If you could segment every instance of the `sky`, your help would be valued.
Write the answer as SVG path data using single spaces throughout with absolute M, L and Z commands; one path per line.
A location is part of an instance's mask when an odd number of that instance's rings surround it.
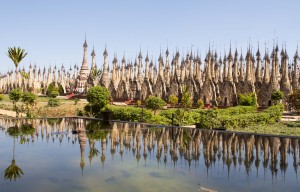
M 224 49 L 228 51 L 229 47 L 246 50 L 250 42 L 252 47 L 255 51 L 259 43 L 261 50 L 265 49 L 265 43 L 271 50 L 275 39 L 280 48 L 285 43 L 291 61 L 300 38 L 300 0 L 285 1 L 281 0 L 144 0 L 45 0 L 1 0 L 0 7 L 0 72 L 4 73 L 15 68 L 13 63 L 6 54 L 8 47 L 21 47 L 29 53 L 19 65 L 28 69 L 30 64 L 35 64 L 41 68 L 55 65 L 68 67 L 75 64 L 81 65 L 83 54 L 83 45 L 86 34 L 88 46 L 88 61 L 91 65 L 90 54 L 94 46 L 96 54 L 96 63 L 101 68 L 103 64 L 103 58 L 102 54 L 106 45 L 108 52 L 110 65 L 115 53 L 120 61 L 124 53 L 127 60 L 135 60 L 141 48 L 144 59 L 148 51 L 150 59 L 153 58 L 156 63 L 160 52 L 164 52 L 168 46 L 171 56 L 177 48 L 182 56 L 192 49 L 194 53 L 198 51 L 203 57 L 208 49 L 209 45 L 219 53 L 224 56 Z

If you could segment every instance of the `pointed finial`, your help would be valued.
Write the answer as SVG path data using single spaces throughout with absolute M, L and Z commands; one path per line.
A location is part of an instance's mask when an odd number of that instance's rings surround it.
M 96 55 L 94 49 L 94 45 L 93 47 L 93 49 L 91 55 L 93 57 L 97 56 Z
M 85 48 L 89 47 L 88 46 L 86 40 L 86 33 L 85 35 L 85 40 L 83 46 Z
M 105 49 L 103 53 L 103 56 L 108 56 L 107 49 L 107 45 L 105 43 Z

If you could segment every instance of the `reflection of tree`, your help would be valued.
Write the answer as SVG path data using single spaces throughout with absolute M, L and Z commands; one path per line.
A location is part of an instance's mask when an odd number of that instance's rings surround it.
M 16 179 L 21 178 L 21 175 L 24 175 L 23 171 L 17 165 L 15 159 L 15 140 L 18 135 L 20 132 L 17 126 L 8 129 L 8 133 L 12 136 L 14 137 L 13 155 L 13 159 L 10 166 L 8 166 L 4 172 L 4 180 L 12 180 L 16 181 Z

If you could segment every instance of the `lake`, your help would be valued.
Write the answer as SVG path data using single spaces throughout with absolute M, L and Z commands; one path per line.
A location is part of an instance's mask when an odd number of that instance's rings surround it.
M 143 191 L 231 191 L 299 191 L 300 184 L 298 176 L 299 160 L 299 137 L 290 137 L 267 136 L 185 128 L 156 127 L 143 124 L 123 122 L 112 122 L 107 125 L 95 120 L 72 118 L 63 118 L 61 119 L 21 119 L 17 120 L 9 119 L 0 119 L 0 174 L 0 191 L 73 191 L 120 191 L 124 192 Z

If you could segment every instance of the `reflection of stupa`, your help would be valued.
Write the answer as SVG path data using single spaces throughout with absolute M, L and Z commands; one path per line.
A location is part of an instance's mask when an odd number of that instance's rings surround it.
M 296 138 L 270 137 L 256 135 L 222 132 L 211 130 L 183 129 L 184 128 L 158 128 L 152 129 L 135 124 L 123 123 L 117 123 L 112 123 L 110 133 L 101 140 L 101 151 L 97 152 L 95 145 L 95 141 L 89 138 L 89 158 L 92 165 L 91 159 L 99 153 L 100 159 L 103 165 L 109 152 L 110 152 L 112 157 L 124 159 L 130 156 L 138 162 L 142 157 L 145 162 L 156 160 L 160 164 L 163 160 L 167 168 L 170 163 L 176 168 L 178 162 L 194 167 L 190 165 L 199 165 L 199 161 L 205 165 L 208 173 L 212 169 L 219 163 L 223 164 L 227 169 L 228 179 L 233 169 L 245 170 L 249 176 L 253 170 L 258 175 L 260 170 L 264 169 L 264 175 L 271 174 L 273 180 L 277 180 L 278 171 L 282 171 L 283 178 L 289 169 L 293 168 L 296 176 L 299 165 L 299 144 L 300 140 Z M 49 140 L 64 142 L 62 140 L 71 138 L 74 144 L 79 140 L 80 150 L 80 166 L 83 172 L 85 164 L 85 146 L 87 141 L 87 137 L 85 132 L 86 120 L 78 119 L 69 119 L 67 118 L 61 121 L 48 120 L 34 121 L 30 121 L 33 125 L 37 127 L 36 131 L 28 137 L 29 141 L 35 141 L 44 137 Z M 5 128 L 26 122 L 25 120 L 0 119 L 0 126 Z M 76 130 L 77 134 L 72 134 L 70 130 Z M 57 134 L 54 132 L 67 132 L 64 134 Z M 288 166 L 291 161 L 293 165 Z M 114 155 L 119 153 L 120 156 Z M 38 138 L 39 134 L 42 137 Z

